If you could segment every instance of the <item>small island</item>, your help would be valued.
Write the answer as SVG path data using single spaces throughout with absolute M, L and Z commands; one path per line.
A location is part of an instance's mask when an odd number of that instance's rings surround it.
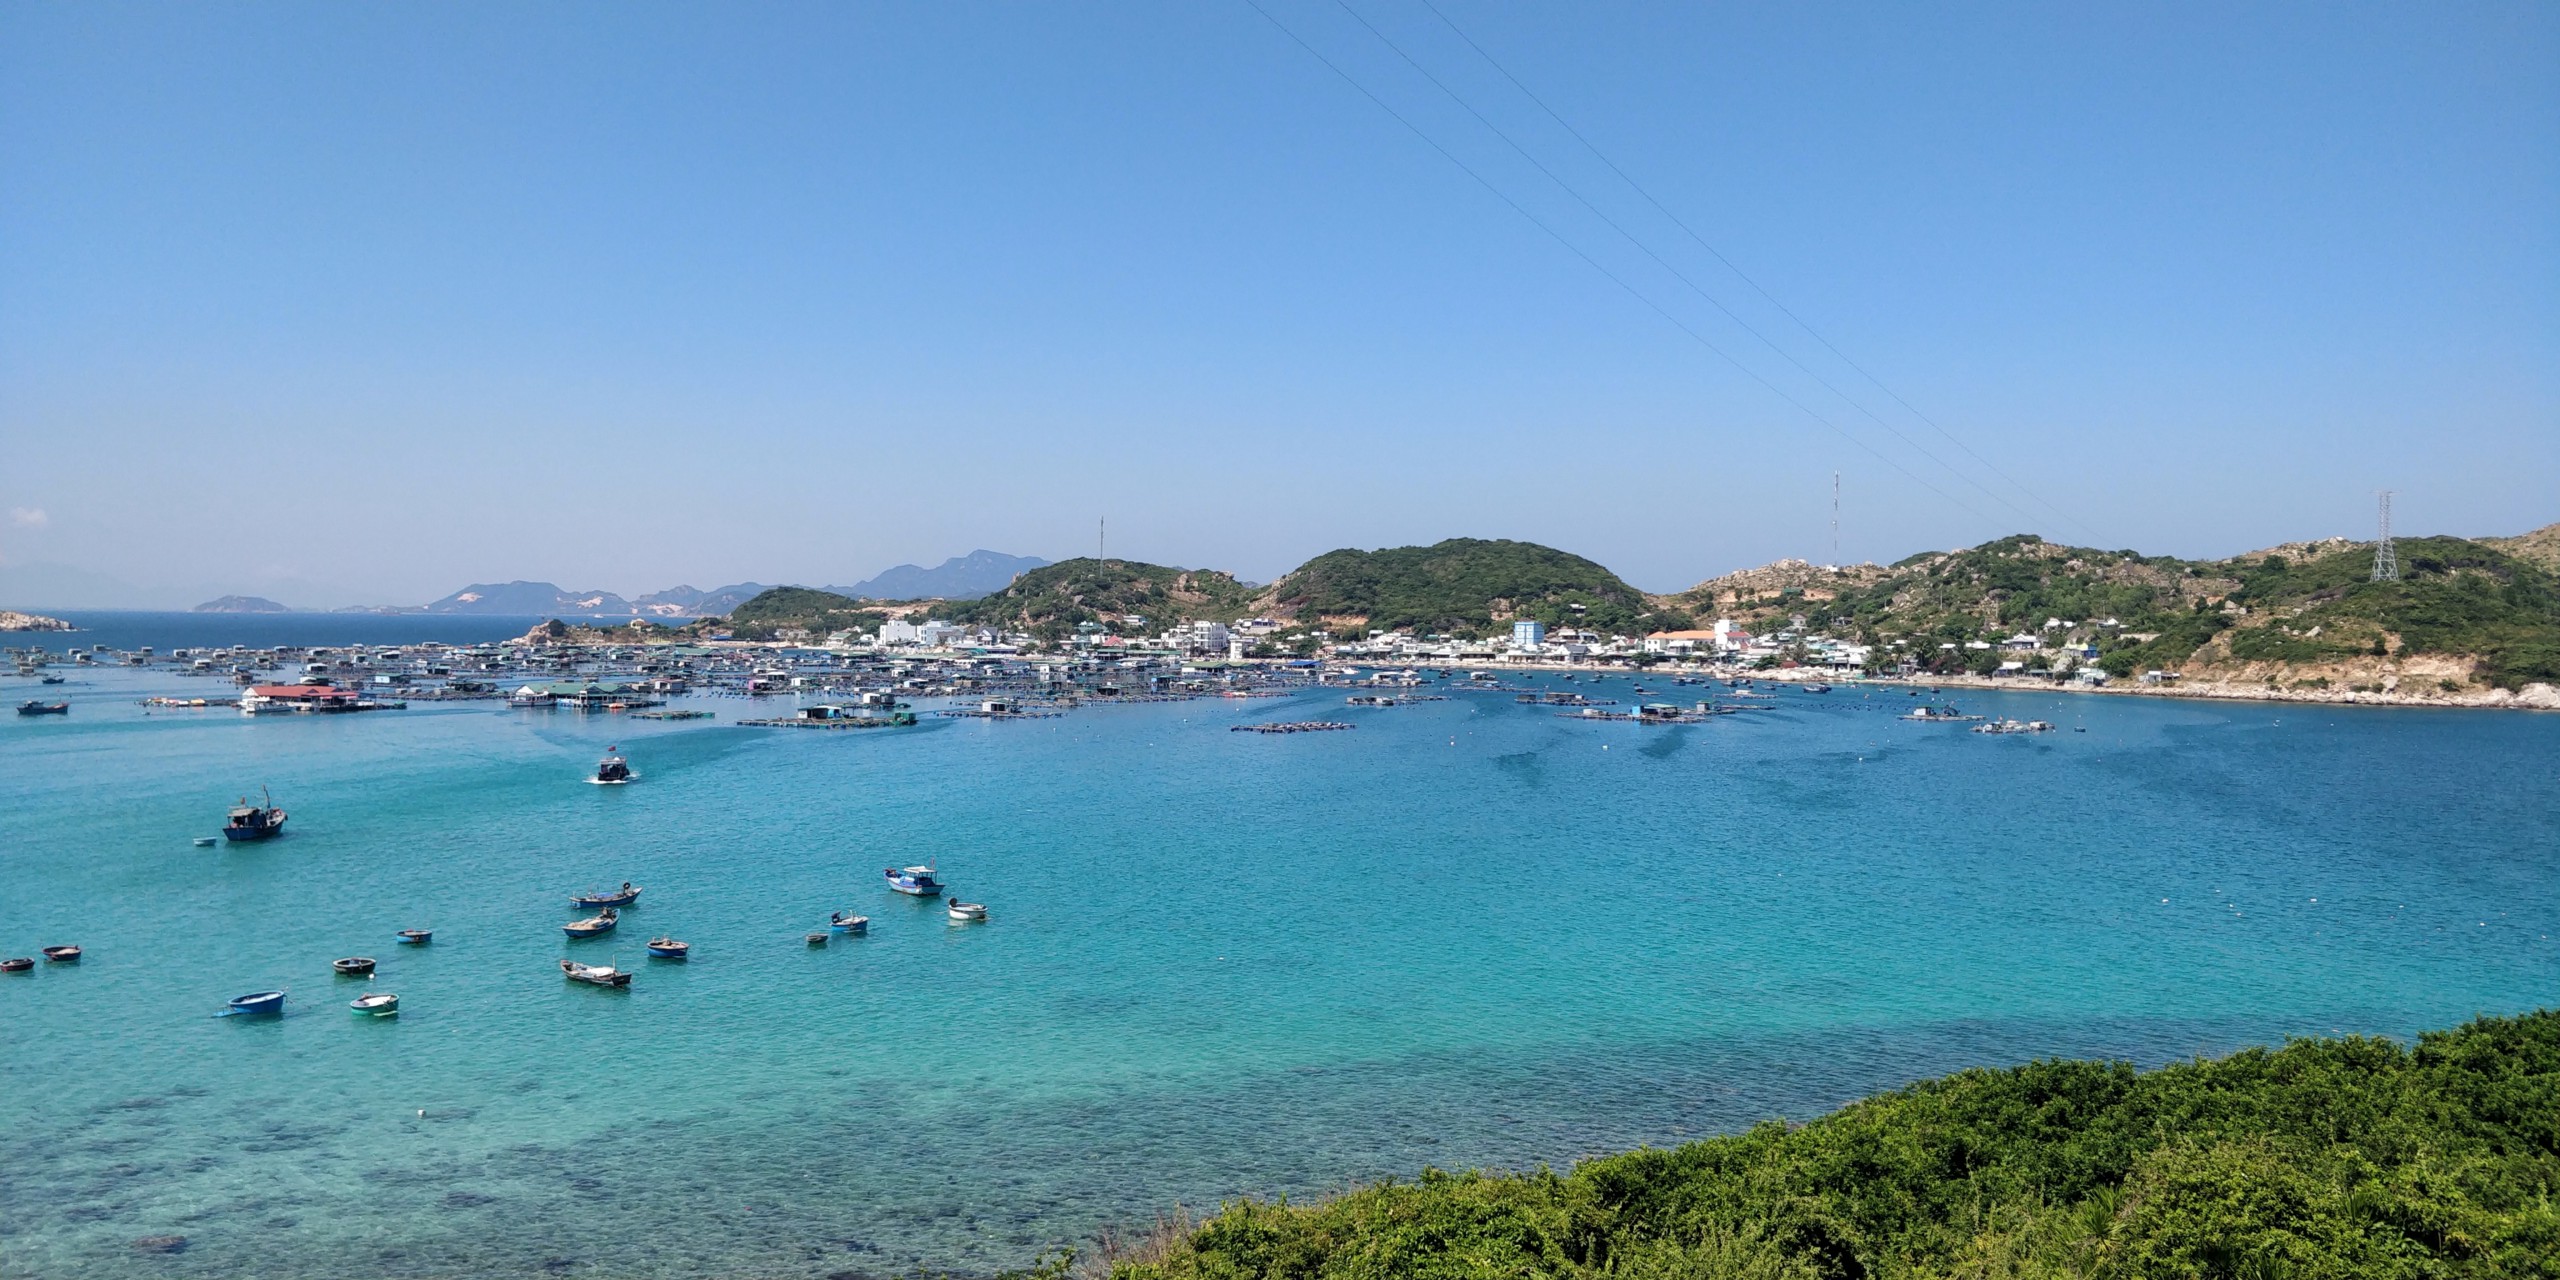
M 57 618 L 0 609 L 0 632 L 72 631 L 77 629 L 70 623 Z
M 193 606 L 192 612 L 207 613 L 284 613 L 292 611 L 288 606 L 262 597 L 238 595 L 234 594 L 225 596 Z

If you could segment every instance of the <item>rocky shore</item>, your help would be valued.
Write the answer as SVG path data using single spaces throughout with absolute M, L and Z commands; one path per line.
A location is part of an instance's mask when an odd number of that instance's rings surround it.
M 73 625 L 60 619 L 13 611 L 0 610 L 0 632 L 76 631 Z

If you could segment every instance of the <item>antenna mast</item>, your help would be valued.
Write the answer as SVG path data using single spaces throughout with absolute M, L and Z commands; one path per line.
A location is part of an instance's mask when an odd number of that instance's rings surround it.
M 2391 490 L 2378 491 L 2379 505 L 2379 535 L 2370 579 L 2376 582 L 2397 581 L 2400 577 L 2391 530 Z
M 1105 538 L 1107 526 L 1107 518 L 1098 518 L 1097 525 L 1097 561 L 1099 562 L 1105 558 L 1104 550 L 1106 543 Z
M 1839 563 L 1839 521 L 1840 473 L 1835 470 L 1832 483 L 1830 528 L 1831 538 L 1831 564 L 1836 567 Z

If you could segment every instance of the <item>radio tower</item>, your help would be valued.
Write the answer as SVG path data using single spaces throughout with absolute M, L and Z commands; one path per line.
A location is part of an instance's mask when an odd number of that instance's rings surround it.
M 2400 577 L 2391 530 L 2391 503 L 2392 491 L 2379 491 L 2379 535 L 2370 579 L 2375 582 L 2398 581 Z
M 1834 566 L 1839 565 L 1839 515 L 1840 473 L 1835 471 L 1832 484 L 1830 529 L 1831 537 L 1831 552 L 1830 563 Z

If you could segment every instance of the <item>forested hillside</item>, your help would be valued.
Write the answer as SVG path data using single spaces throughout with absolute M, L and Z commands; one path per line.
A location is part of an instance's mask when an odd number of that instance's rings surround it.
M 1597 562 L 1538 544 L 1505 540 L 1450 539 L 1429 546 L 1329 552 L 1298 567 L 1265 592 L 1261 602 L 1269 611 L 1315 625 L 1329 619 L 1367 628 L 1479 636 L 1507 629 L 1515 619 L 1534 619 L 1551 625 L 1585 626 L 1603 634 L 1639 634 L 1688 626 L 1689 615 L 1673 606 L 1655 602 Z
M 956 602 L 935 612 L 952 621 L 988 624 L 1054 641 L 1071 636 L 1079 623 L 1092 622 L 1117 630 L 1132 630 L 1125 618 L 1144 617 L 1143 634 L 1153 634 L 1177 623 L 1203 619 L 1231 621 L 1250 612 L 1252 593 L 1231 575 L 1213 570 L 1194 570 L 1113 559 L 1078 558 L 1025 571 L 1004 589 L 972 601 Z

